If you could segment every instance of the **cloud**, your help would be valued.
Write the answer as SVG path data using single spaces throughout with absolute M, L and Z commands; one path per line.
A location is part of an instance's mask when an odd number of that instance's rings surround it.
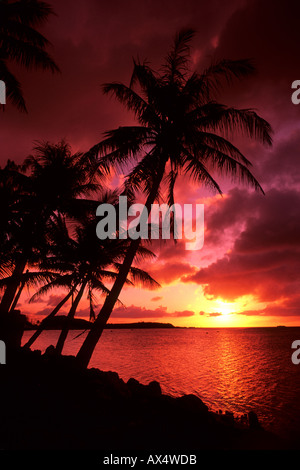
M 263 186 L 273 187 L 285 189 L 292 188 L 299 189 L 300 175 L 299 155 L 300 145 L 300 134 L 299 129 L 291 129 L 291 132 L 285 131 L 279 142 L 274 147 L 272 151 L 265 154 L 258 166 L 258 179 L 262 182 Z M 297 123 L 298 120 L 294 122 Z
M 191 317 L 194 316 L 194 311 L 188 310 L 173 311 L 169 312 L 167 306 L 160 306 L 154 309 L 132 305 L 127 307 L 121 306 L 114 309 L 111 315 L 111 319 L 126 319 L 130 320 L 141 319 L 164 319 L 165 322 L 169 318 Z M 81 317 L 85 318 L 89 317 L 90 313 L 89 307 L 77 310 L 76 317 Z M 97 314 L 100 310 L 102 305 L 97 305 L 95 308 Z
M 259 0 L 245 1 L 242 8 L 236 10 L 228 21 L 219 38 L 219 46 L 216 52 L 218 54 L 230 53 L 235 57 L 241 57 L 254 58 L 258 66 L 260 72 L 259 79 L 263 77 L 274 81 L 275 76 L 279 85 L 282 78 L 286 78 L 294 68 L 295 58 L 298 52 L 297 44 L 297 38 L 298 20 L 300 13 L 300 6 L 298 0 L 290 0 L 288 9 L 280 0 L 265 0 L 262 2 Z M 278 28 L 283 32 L 286 34 L 278 34 Z
M 263 199 L 257 199 L 252 194 L 248 194 L 249 206 L 255 199 L 256 205 L 252 212 L 242 214 L 246 225 L 235 241 L 232 250 L 210 265 L 182 278 L 182 282 L 194 282 L 204 286 L 205 295 L 214 298 L 222 297 L 224 299 L 232 301 L 242 296 L 251 294 L 260 302 L 269 302 L 282 301 L 287 298 L 289 303 L 298 296 L 300 285 L 300 220 L 299 216 L 300 198 L 300 193 L 294 190 L 281 190 L 271 189 Z M 234 199 L 238 208 L 239 201 L 238 192 L 233 192 L 229 197 Z M 270 306 L 264 312 L 275 312 L 276 308 Z M 281 315 L 284 312 L 281 304 Z
M 62 71 L 61 75 L 33 71 L 29 72 L 17 67 L 16 76 L 22 84 L 29 112 L 29 115 L 22 115 L 9 105 L 1 120 L 1 162 L 11 157 L 19 162 L 31 152 L 33 141 L 39 139 L 55 141 L 66 138 L 76 150 L 86 150 L 101 140 L 104 131 L 133 121 L 133 117 L 117 102 L 109 99 L 102 94 L 100 84 L 112 81 L 122 81 L 129 84 L 132 67 L 132 57 L 138 57 L 149 60 L 155 66 L 159 65 L 170 47 L 172 39 L 176 31 L 184 27 L 195 26 L 199 31 L 194 43 L 194 59 L 213 49 L 212 42 L 231 15 L 240 4 L 240 0 L 234 0 L 220 8 L 219 0 L 212 0 L 199 6 L 199 0 L 182 1 L 166 0 L 159 2 L 143 2 L 136 0 L 105 2 L 94 0 L 78 0 L 74 2 L 70 0 L 52 0 L 51 4 L 57 15 L 50 18 L 41 31 L 52 43 L 51 53 Z M 18 135 L 17 143 L 14 135 Z
M 53 311 L 53 307 L 47 307 L 34 311 L 32 310 L 28 311 L 28 306 L 25 305 L 23 309 L 23 307 L 21 308 L 22 314 L 29 317 L 30 318 L 32 316 L 37 316 L 42 318 L 46 317 Z M 63 308 L 59 311 L 58 315 L 65 315 L 68 313 L 68 309 L 66 309 Z
M 200 310 L 199 315 L 203 316 L 212 317 L 217 317 L 222 315 L 222 313 L 220 312 L 209 312 L 201 311 Z
M 187 262 L 168 262 L 156 264 L 149 269 L 149 272 L 153 278 L 161 284 L 169 284 L 178 280 L 183 276 L 194 273 L 196 271 L 196 267 L 192 266 Z
M 161 296 L 157 296 L 150 299 L 150 300 L 154 302 L 162 300 L 164 298 Z
M 285 299 L 280 302 L 271 303 L 264 308 L 260 310 L 247 310 L 239 313 L 249 316 L 254 315 L 282 317 L 283 316 L 288 317 L 299 316 L 300 308 L 300 295 L 295 294 L 294 296 L 289 299 Z
M 169 318 L 189 317 L 194 316 L 194 312 L 189 310 L 178 311 L 168 312 L 167 307 L 161 306 L 155 309 L 148 309 L 148 308 L 131 305 L 131 306 L 125 308 L 123 307 L 119 307 L 114 310 L 111 317 L 113 319 L 125 318 L 136 319 L 143 319 L 164 318 L 165 321 Z

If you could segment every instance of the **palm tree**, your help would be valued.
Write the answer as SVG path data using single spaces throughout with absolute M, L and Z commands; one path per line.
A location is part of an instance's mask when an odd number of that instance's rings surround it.
M 9 68 L 10 62 L 23 66 L 27 69 L 36 68 L 53 72 L 60 70 L 46 50 L 50 43 L 36 28 L 46 22 L 49 16 L 54 13 L 51 7 L 48 3 L 38 0 L 2 0 L 0 3 L 0 79 L 4 81 L 6 85 L 7 95 L 13 104 L 20 110 L 26 112 L 26 106 L 21 87 L 21 85 Z
M 180 174 L 188 174 L 192 179 L 221 193 L 221 189 L 211 173 L 214 169 L 223 174 L 228 174 L 247 183 L 257 190 L 262 191 L 261 187 L 250 171 L 250 161 L 226 137 L 226 132 L 240 132 L 271 146 L 271 129 L 269 124 L 250 109 L 236 109 L 217 102 L 215 97 L 223 79 L 230 83 L 233 78 L 241 78 L 250 74 L 254 69 L 248 60 L 222 60 L 212 65 L 201 74 L 190 70 L 190 42 L 194 35 L 193 30 L 183 30 L 176 35 L 172 49 L 166 58 L 161 72 L 157 73 L 146 63 L 135 62 L 130 87 L 118 82 L 104 85 L 104 92 L 114 96 L 131 111 L 135 114 L 138 125 L 118 128 L 107 132 L 104 140 L 89 150 L 88 157 L 98 159 L 99 164 L 103 170 L 109 171 L 111 167 L 118 168 L 128 172 L 129 165 L 134 166 L 127 176 L 126 185 L 133 189 L 143 189 L 147 196 L 145 207 L 148 213 L 164 183 L 168 185 L 168 202 L 173 205 L 174 199 L 173 193 L 175 182 Z M 83 366 L 87 366 L 105 325 L 108 320 L 123 286 L 141 240 L 137 239 L 131 242 L 118 276 L 93 326 L 82 345 L 77 356 L 78 360 Z
M 95 236 L 95 227 L 96 223 L 94 210 L 89 217 L 85 217 L 84 223 L 76 227 L 74 237 L 69 237 L 68 230 L 64 221 L 60 218 L 56 241 L 54 247 L 53 254 L 41 263 L 41 270 L 59 272 L 58 276 L 40 289 L 32 298 L 35 299 L 42 294 L 48 293 L 51 289 L 59 287 L 68 288 L 69 292 L 42 323 L 24 347 L 28 347 L 32 345 L 44 328 L 57 313 L 74 292 L 75 296 L 68 314 L 66 323 L 61 332 L 56 347 L 56 352 L 61 353 L 70 327 L 84 293 L 86 291 L 90 306 L 90 320 L 94 319 L 95 291 L 107 295 L 109 290 L 105 283 L 115 281 L 128 246 L 128 240 L 98 240 Z M 149 287 L 157 287 L 158 285 L 148 273 L 136 267 L 131 267 L 126 283 L 132 285 L 138 282 Z M 150 258 L 155 255 L 145 247 L 140 246 L 138 252 L 139 258 L 144 259 Z M 111 193 L 111 197 L 104 200 L 116 204 L 116 193 Z
M 19 209 L 20 198 L 26 189 L 26 177 L 19 172 L 19 168 L 13 161 L 8 161 L 4 168 L 0 168 L 0 198 L 1 202 L 0 221 L 1 230 L 0 233 L 0 277 L 10 276 L 12 269 L 12 265 L 10 257 L 11 250 L 13 249 L 11 242 L 11 234 L 17 230 L 20 225 L 22 220 L 22 216 Z
M 55 145 L 46 142 L 35 146 L 35 154 L 27 158 L 21 169 L 29 174 L 20 174 L 17 170 L 15 178 L 12 182 L 13 188 L 18 184 L 15 196 L 8 200 L 6 244 L 4 254 L 6 265 L 10 267 L 11 275 L 5 280 L 6 286 L 0 305 L 0 317 L 7 316 L 24 276 L 24 272 L 27 266 L 37 264 L 41 258 L 45 258 L 50 248 L 49 237 L 52 222 L 58 213 L 66 215 L 74 219 L 84 211 L 87 203 L 86 197 L 98 190 L 99 184 L 95 181 L 98 175 L 92 173 L 81 153 L 72 154 L 70 146 L 63 141 Z M 33 279 L 35 275 L 27 273 L 28 280 Z M 11 216 L 13 220 L 16 213 L 16 222 L 12 223 L 9 218 Z M 12 190 L 6 192 L 11 195 Z M 22 180 L 22 186 L 18 183 Z
M 104 282 L 107 281 L 115 281 L 117 277 L 117 273 L 122 266 L 121 262 L 124 258 L 128 244 L 128 240 L 105 240 L 100 243 L 95 236 L 95 220 L 91 220 L 91 224 L 77 230 L 77 242 L 78 244 L 76 259 L 79 254 L 79 261 L 76 268 L 80 271 L 81 285 L 68 314 L 66 324 L 61 333 L 56 346 L 56 351 L 61 354 L 71 324 L 81 299 L 86 289 L 90 306 L 90 319 L 94 319 L 94 300 L 93 291 L 99 291 L 108 296 L 109 291 Z M 160 286 L 147 272 L 136 267 L 131 266 L 125 281 L 127 284 L 136 285 L 137 282 L 152 288 Z M 153 253 L 140 245 L 137 254 L 145 258 L 154 257 Z
M 10 238 L 11 243 L 15 245 L 10 253 L 14 267 L 10 282 L 3 296 L 0 306 L 1 313 L 8 312 L 19 285 L 24 270 L 36 247 L 41 250 L 48 236 L 50 219 L 57 213 L 67 214 L 71 217 L 76 217 L 85 205 L 85 199 L 80 199 L 81 196 L 85 197 L 98 190 L 99 186 L 95 180 L 81 153 L 72 154 L 70 146 L 63 141 L 54 145 L 48 142 L 36 144 L 35 154 L 26 158 L 22 170 L 30 173 L 23 177 L 23 185 L 18 196 L 17 214 L 20 220 L 17 231 L 12 231 Z M 18 174 L 18 179 L 23 176 Z

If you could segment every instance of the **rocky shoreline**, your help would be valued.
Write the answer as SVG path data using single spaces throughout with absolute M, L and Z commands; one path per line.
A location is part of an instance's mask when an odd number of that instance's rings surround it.
M 51 347 L 43 354 L 39 351 L 19 350 L 11 354 L 6 365 L 0 367 L 1 387 L 0 393 L 2 406 L 1 413 L 0 448 L 6 450 L 126 450 L 175 450 L 179 451 L 198 450 L 284 449 L 288 446 L 279 437 L 262 429 L 254 411 L 237 419 L 230 413 L 212 413 L 201 399 L 194 395 L 186 395 L 175 398 L 162 393 L 159 383 L 154 381 L 145 386 L 133 378 L 126 383 L 114 372 L 104 372 L 98 369 L 81 369 L 73 356 L 56 356 Z

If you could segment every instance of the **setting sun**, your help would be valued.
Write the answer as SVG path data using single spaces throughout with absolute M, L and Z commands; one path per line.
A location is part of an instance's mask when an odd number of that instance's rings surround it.
M 232 303 L 227 302 L 222 300 L 216 300 L 215 303 L 217 304 L 216 309 L 216 311 L 221 313 L 223 315 L 227 315 L 232 313 L 236 311 L 236 304 L 232 302 Z

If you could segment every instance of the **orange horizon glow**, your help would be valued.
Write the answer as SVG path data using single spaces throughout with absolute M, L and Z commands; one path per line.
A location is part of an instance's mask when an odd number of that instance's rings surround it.
M 124 307 L 116 307 L 108 323 L 117 324 L 143 322 L 153 322 L 170 323 L 177 327 L 190 328 L 224 328 L 267 327 L 275 327 L 280 325 L 294 327 L 300 326 L 300 323 L 297 317 L 263 315 L 263 311 L 266 305 L 257 304 L 251 296 L 245 296 L 232 302 L 227 301 L 220 298 L 216 299 L 208 299 L 201 293 L 199 288 L 194 289 L 194 301 L 186 304 L 186 291 L 178 289 L 178 284 L 161 289 L 166 291 L 160 302 L 170 304 L 171 309 L 167 308 L 163 305 L 159 305 L 154 307 L 150 297 L 153 297 L 153 291 L 149 291 L 141 289 L 127 288 L 123 294 Z M 144 309 L 150 309 L 151 312 L 161 309 L 164 313 L 160 316 L 141 316 L 135 317 L 131 315 L 132 310 L 139 307 L 141 315 Z M 29 320 L 35 323 L 42 320 L 44 316 L 39 315 L 38 301 L 34 312 L 27 314 Z M 81 303 L 86 306 L 81 308 L 76 317 L 87 320 L 87 314 L 81 315 L 83 310 L 88 311 L 88 303 L 84 301 Z M 68 311 L 67 307 L 57 314 L 60 315 L 66 315 Z M 257 316 L 253 313 L 249 315 L 242 313 L 248 311 L 255 312 L 257 309 Z M 189 312 L 189 316 L 180 316 L 181 312 Z M 174 287 L 178 294 L 175 300 L 173 294 Z M 129 303 L 134 295 L 134 306 Z M 172 306 L 177 304 L 178 308 L 173 310 Z M 101 306 L 99 306 L 95 313 L 99 313 Z M 178 312 L 178 317 L 173 315 Z M 117 316 L 114 312 L 119 312 Z

